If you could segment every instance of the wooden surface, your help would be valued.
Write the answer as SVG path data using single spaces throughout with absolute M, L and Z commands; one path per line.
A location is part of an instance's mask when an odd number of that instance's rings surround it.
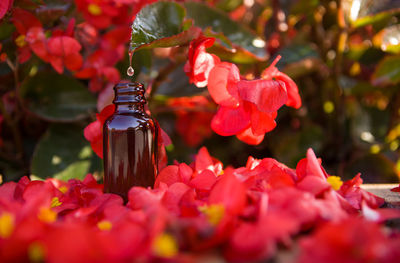
M 391 206 L 393 207 L 400 208 L 400 193 L 398 192 L 393 192 L 389 190 L 391 189 L 399 186 L 399 184 L 365 184 L 360 186 L 362 187 L 362 188 L 380 197 L 384 198 L 387 203 Z

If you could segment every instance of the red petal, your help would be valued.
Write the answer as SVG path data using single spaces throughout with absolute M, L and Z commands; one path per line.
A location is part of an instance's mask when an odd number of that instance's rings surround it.
M 196 156 L 195 163 L 195 168 L 197 172 L 200 172 L 207 169 L 212 169 L 213 165 L 213 161 L 206 147 L 202 147 Z
M 12 19 L 11 19 L 17 30 L 19 34 L 24 35 L 26 35 L 29 29 L 33 27 L 40 27 L 41 29 L 42 25 L 41 22 L 31 13 L 25 10 L 18 8 L 14 8 L 13 11 Z
M 49 61 L 55 70 L 60 74 L 62 74 L 64 69 L 63 62 L 62 58 L 61 57 L 57 57 L 51 56 L 49 59 Z
M 95 68 L 85 68 L 80 71 L 75 73 L 74 76 L 77 78 L 86 79 L 91 78 L 96 75 L 97 71 Z
M 315 154 L 311 148 L 307 150 L 307 174 L 309 174 L 320 177 L 322 179 L 326 180 L 327 176 L 325 172 L 323 170 L 320 163 L 316 157 Z
M 222 62 L 215 66 L 211 71 L 209 75 L 208 82 L 208 89 L 211 96 L 216 103 L 224 106 L 237 107 L 239 104 L 236 84 L 240 79 L 239 69 L 233 63 Z
M 51 53 L 56 56 L 65 56 L 70 54 L 77 53 L 81 50 L 81 46 L 77 40 L 71 37 L 65 36 L 59 36 L 57 37 L 51 37 L 48 42 L 48 48 L 50 52 Z
M 278 73 L 280 74 L 275 75 L 274 78 L 281 81 L 285 83 L 285 86 L 287 90 L 288 98 L 286 105 L 297 109 L 301 107 L 302 104 L 297 85 L 296 84 L 290 77 L 285 74 L 281 72 Z
M 92 142 L 99 139 L 99 137 L 102 137 L 102 124 L 99 122 L 101 121 L 96 120 L 84 128 L 84 136 L 88 141 Z
M 160 183 L 164 183 L 169 186 L 175 183 L 180 181 L 179 178 L 180 180 L 178 173 L 178 166 L 176 165 L 170 165 L 161 170 L 156 179 L 155 186 L 157 188 L 159 187 Z
M 254 103 L 260 111 L 267 112 L 273 112 L 277 111 L 280 107 L 286 103 L 287 99 L 287 93 L 285 88 L 283 84 L 277 81 L 260 79 L 261 80 L 246 81 L 248 80 L 242 80 L 238 82 L 238 89 L 240 98 L 246 101 Z
M 203 170 L 203 171 L 195 176 L 190 182 L 190 186 L 197 189 L 206 190 L 210 190 L 217 180 L 217 178 L 213 172 L 209 170 Z
M 237 133 L 237 138 L 242 141 L 250 145 L 256 145 L 260 144 L 263 140 L 264 138 L 264 134 L 260 135 L 254 135 L 251 128 L 250 127 L 245 130 L 238 134 Z
M 276 127 L 276 124 L 275 119 L 277 115 L 277 112 L 273 112 L 269 113 L 259 111 L 257 107 L 252 103 L 244 103 L 245 107 L 247 111 L 251 112 L 251 123 L 252 133 L 255 135 L 263 135 L 267 132 L 271 131 L 272 130 Z
M 72 71 L 76 71 L 80 69 L 81 68 L 83 63 L 83 59 L 81 55 L 78 53 L 74 53 L 67 55 L 64 59 L 65 67 Z
M 97 119 L 101 122 L 102 126 L 106 120 L 113 114 L 115 110 L 115 105 L 113 104 L 111 104 L 103 108 L 104 109 L 100 112 L 101 113 L 96 115 Z
M 246 189 L 233 173 L 226 173 L 220 177 L 223 177 L 217 182 L 211 191 L 209 198 L 209 204 L 222 204 L 227 212 L 231 214 L 238 214 L 242 211 L 246 204 Z
M 222 106 L 218 109 L 217 113 L 212 120 L 211 125 L 212 129 L 218 134 L 224 136 L 229 136 L 234 135 L 241 132 L 245 129 L 250 125 L 250 117 L 249 113 L 245 111 L 243 107 L 231 108 Z

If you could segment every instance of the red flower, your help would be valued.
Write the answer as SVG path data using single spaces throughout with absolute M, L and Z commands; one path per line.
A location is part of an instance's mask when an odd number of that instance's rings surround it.
M 83 13 L 84 19 L 97 28 L 102 29 L 107 28 L 112 22 L 113 18 L 119 15 L 119 9 L 114 1 L 110 0 L 104 0 L 100 1 L 94 0 L 75 0 L 75 3 L 79 11 Z
M 269 67 L 264 70 L 260 76 L 264 79 L 270 80 L 272 79 L 279 80 L 285 83 L 285 86 L 287 90 L 288 99 L 287 100 L 286 105 L 297 109 L 300 108 L 302 103 L 301 100 L 296 83 L 288 76 L 285 74 L 281 72 L 275 67 L 276 63 L 280 60 L 281 56 L 279 55 L 278 55 Z
M 206 52 L 206 48 L 211 47 L 216 39 L 201 36 L 191 42 L 189 47 L 188 60 L 185 65 L 184 68 L 185 73 L 189 76 L 190 83 L 194 83 L 198 88 L 207 86 L 209 74 L 213 67 L 221 61 L 216 55 L 210 54 Z
M 216 133 L 225 136 L 237 135 L 238 138 L 250 144 L 259 144 L 264 137 L 265 133 L 275 128 L 276 124 L 274 120 L 277 114 L 277 110 L 286 102 L 287 98 L 286 89 L 282 82 L 271 80 L 257 80 L 249 81 L 240 79 L 239 69 L 234 64 L 223 62 L 217 65 L 211 70 L 209 78 L 208 87 L 210 94 L 216 103 L 220 105 L 217 113 L 213 118 L 211 126 Z
M 19 58 L 21 62 L 25 62 L 30 57 L 30 53 L 27 49 L 28 47 L 40 58 L 44 61 L 51 64 L 56 71 L 61 74 L 63 72 L 64 66 L 71 71 L 75 71 L 80 69 L 84 60 L 80 54 L 81 46 L 77 40 L 72 37 L 73 31 L 74 20 L 71 20 L 65 32 L 56 29 L 48 40 L 40 22 L 34 15 L 27 11 L 20 9 L 15 9 L 12 20 L 20 35 L 16 38 L 16 42 L 20 49 L 19 50 L 22 56 Z
M 185 143 L 190 146 L 194 147 L 199 145 L 204 139 L 210 137 L 212 133 L 210 126 L 211 120 L 213 116 L 211 109 L 213 109 L 213 104 L 203 96 L 195 96 L 193 97 L 185 97 L 173 98 L 168 101 L 168 106 L 172 107 L 175 111 L 177 117 L 175 126 L 177 131 L 182 137 Z
M 101 91 L 104 85 L 104 82 L 115 84 L 119 82 L 120 78 L 120 75 L 117 69 L 112 66 L 117 63 L 119 59 L 119 53 L 115 50 L 108 50 L 100 49 L 91 54 L 86 60 L 82 68 L 79 72 L 75 73 L 75 77 L 83 79 L 90 79 L 89 86 L 89 90 L 96 92 Z
M 317 229 L 313 236 L 307 238 L 303 238 L 300 243 L 301 251 L 299 262 L 318 262 L 335 263 L 350 262 L 355 263 L 360 262 L 394 262 L 398 261 L 400 254 L 398 248 L 400 245 L 400 240 L 399 236 L 391 238 L 387 237 L 380 228 L 378 224 L 354 217 L 339 223 L 328 223 Z

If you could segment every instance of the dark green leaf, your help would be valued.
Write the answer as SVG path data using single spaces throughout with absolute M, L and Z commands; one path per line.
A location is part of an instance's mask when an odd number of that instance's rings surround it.
M 195 28 L 189 26 L 191 25 L 184 21 L 185 13 L 185 9 L 177 3 L 169 2 L 156 2 L 156 3 L 146 6 L 137 14 L 132 26 L 131 49 L 133 50 L 141 48 L 168 47 L 186 43 L 197 36 L 200 32 Z
M 215 33 L 221 33 L 229 39 L 238 51 L 243 51 L 243 57 L 245 54 L 248 60 L 264 60 L 267 56 L 265 49 L 265 42 L 262 40 L 254 33 L 242 25 L 230 19 L 228 15 L 219 10 L 199 2 L 185 2 L 184 5 L 186 8 L 187 14 L 187 18 L 193 19 L 194 25 L 202 28 L 203 29 L 211 28 Z M 231 48 L 228 46 L 224 45 L 227 48 Z M 236 55 L 234 51 L 232 55 Z
M 319 57 L 319 56 L 316 50 L 309 45 L 299 44 L 294 44 L 296 45 L 291 45 L 284 48 L 278 51 L 278 54 L 282 56 L 282 59 L 278 62 L 277 67 L 279 68 L 283 68 L 288 64 L 301 61 L 302 60 L 306 58 L 311 58 L 311 57 L 315 58 Z
M 396 55 L 398 56 L 388 56 L 384 58 L 384 59 L 380 61 L 372 77 L 372 81 L 374 85 L 387 85 L 400 83 L 400 55 Z
M 82 119 L 88 116 L 89 111 L 96 109 L 96 99 L 80 81 L 65 75 L 61 75 L 54 73 L 42 72 L 23 82 L 20 88 L 20 96 L 24 102 L 24 104 L 27 109 L 41 118 L 49 121 L 62 122 L 70 122 Z
M 320 3 L 320 1 L 318 0 L 297 0 L 291 7 L 291 11 L 290 13 L 295 15 L 312 13 L 315 9 Z
M 90 146 L 83 136 L 83 128 L 78 126 L 61 124 L 53 124 L 48 130 L 38 143 L 34 152 L 31 167 L 31 174 L 36 178 L 44 179 L 50 177 L 65 180 L 76 178 L 83 179 L 87 173 L 99 171 L 101 170 L 101 160 L 95 155 Z
M 0 22 L 0 40 L 3 40 L 8 38 L 12 36 L 10 35 L 15 31 L 15 27 L 12 23 L 8 23 L 4 20 L 1 24 Z

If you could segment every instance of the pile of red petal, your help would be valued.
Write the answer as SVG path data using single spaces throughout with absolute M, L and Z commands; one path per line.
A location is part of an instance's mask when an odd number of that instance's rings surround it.
M 286 256 L 283 262 L 393 262 L 400 258 L 400 234 L 392 229 L 386 229 L 381 224 L 384 220 L 400 216 L 399 210 L 379 209 L 384 200 L 360 189 L 361 180 L 359 174 L 352 180 L 343 183 L 339 177 L 328 175 L 312 151 L 292 169 L 270 157 L 260 160 L 250 157 L 245 167 L 223 169 L 223 165 L 202 147 L 192 164 L 178 163 L 166 167 L 159 173 L 154 190 L 137 187 L 130 189 L 128 204 L 124 205 L 121 197 L 111 194 L 103 194 L 101 185 L 89 174 L 83 181 L 75 180 L 64 182 L 53 179 L 42 181 L 30 181 L 26 176 L 17 183 L 11 182 L 0 186 L 0 262 L 44 261 L 49 262 L 142 262 L 166 260 L 173 262 L 201 262 L 209 260 L 223 260 L 237 262 L 251 262 L 276 258 L 280 262 L 279 256 L 283 250 Z
M 212 129 L 218 134 L 224 136 L 229 136 L 236 135 L 238 139 L 252 145 L 256 145 L 262 142 L 266 133 L 274 129 L 276 125 L 275 119 L 277 115 L 278 110 L 281 106 L 286 105 L 297 109 L 301 107 L 301 100 L 297 86 L 292 79 L 285 74 L 279 71 L 275 66 L 281 56 L 278 56 L 269 67 L 264 70 L 261 75 L 261 79 L 249 80 L 243 79 L 240 75 L 239 68 L 234 64 L 226 62 L 221 62 L 217 56 L 206 52 L 206 48 L 212 46 L 215 40 L 214 38 L 201 36 L 192 41 L 189 48 L 188 61 L 185 65 L 185 71 L 191 82 L 195 84 L 198 88 L 207 86 L 209 92 L 212 98 L 219 106 L 217 113 L 213 118 L 211 124 Z

